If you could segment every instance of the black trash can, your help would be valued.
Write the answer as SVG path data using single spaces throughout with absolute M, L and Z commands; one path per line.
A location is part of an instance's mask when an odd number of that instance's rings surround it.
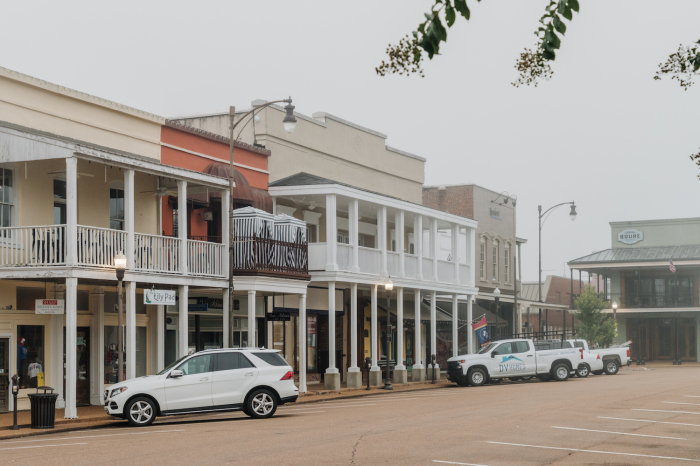
M 58 394 L 54 394 L 54 389 L 46 386 L 37 387 L 37 392 L 34 394 L 28 394 L 31 410 L 31 429 L 53 429 L 55 426 L 55 407 Z M 39 393 L 39 390 L 43 390 L 44 393 Z M 51 393 L 47 393 L 50 389 Z

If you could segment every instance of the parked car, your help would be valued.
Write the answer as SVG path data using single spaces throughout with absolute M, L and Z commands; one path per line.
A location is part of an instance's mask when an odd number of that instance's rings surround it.
M 537 349 L 535 343 L 528 339 L 513 339 L 493 342 L 483 347 L 475 354 L 462 355 L 448 359 L 447 374 L 448 379 L 462 386 L 472 385 L 477 386 L 487 383 L 497 383 L 506 378 L 514 379 L 531 376 L 536 376 L 543 381 L 553 380 L 564 381 L 568 379 L 572 371 L 576 370 L 584 358 L 582 348 Z
M 565 340 L 563 344 L 561 343 L 561 339 L 547 339 L 545 340 L 538 340 L 534 342 L 537 349 L 548 349 L 575 348 L 579 348 L 583 350 L 583 358 L 575 368 L 571 371 L 571 376 L 576 376 L 584 379 L 594 371 L 603 371 L 603 362 L 599 354 L 595 354 L 583 349 L 581 345 L 575 345 L 576 339 L 569 340 Z
M 590 352 L 590 354 L 599 356 L 603 363 L 603 367 L 599 369 L 592 369 L 592 373 L 598 375 L 603 373 L 610 375 L 616 375 L 621 366 L 625 365 L 629 366 L 631 364 L 629 342 L 624 343 L 621 345 L 608 348 L 590 349 L 587 340 L 575 339 L 573 340 L 566 340 L 572 345 L 582 349 L 586 352 Z
M 152 424 L 157 416 L 164 416 L 241 410 L 251 417 L 260 419 L 272 417 L 279 405 L 297 401 L 299 392 L 294 383 L 292 367 L 276 351 L 262 348 L 246 348 L 242 349 L 229 349 L 207 350 L 188 355 L 174 362 L 158 374 L 129 380 L 111 386 L 105 392 L 105 409 L 110 415 L 125 419 L 133 426 L 147 426 Z

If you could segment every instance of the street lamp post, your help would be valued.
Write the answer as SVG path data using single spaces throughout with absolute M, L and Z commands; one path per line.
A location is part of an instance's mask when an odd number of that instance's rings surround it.
M 256 106 L 251 110 L 246 113 L 236 122 L 234 122 L 235 110 L 235 106 L 230 106 L 230 111 L 229 115 L 230 121 L 230 154 L 229 177 L 229 195 L 233 194 L 234 182 L 234 129 L 249 116 L 255 119 L 255 112 L 263 109 L 277 103 L 286 103 L 283 124 L 284 129 L 287 133 L 291 133 L 295 130 L 296 120 L 294 113 L 294 108 L 291 97 L 290 98 L 268 102 L 260 106 Z M 233 272 L 234 245 L 231 239 L 233 235 L 233 214 L 234 206 L 232 200 L 229 203 L 229 306 L 230 322 L 233 322 L 234 301 Z M 230 328 L 225 330 L 229 332 L 229 346 L 233 343 L 233 327 L 231 324 Z M 249 336 L 250 346 L 255 346 L 256 342 L 252 342 L 256 335 Z
M 118 293 L 117 297 L 118 307 L 118 382 L 122 382 L 124 380 L 123 359 L 123 315 L 122 292 L 122 280 L 123 280 L 127 263 L 127 259 L 125 255 L 121 252 L 115 256 L 114 260 L 116 271 L 116 275 L 118 282 Z
M 387 299 L 387 326 L 385 342 L 386 346 L 386 359 L 385 376 L 386 378 L 384 387 L 381 387 L 385 390 L 393 390 L 391 383 L 390 358 L 390 347 L 392 339 L 391 336 L 390 309 L 390 301 L 391 293 L 393 289 L 393 283 L 390 278 L 385 284 L 385 288 Z
M 543 223 L 543 216 L 560 206 L 565 205 L 571 205 L 570 216 L 571 220 L 575 221 L 577 214 L 576 210 L 575 201 L 558 204 L 549 208 L 546 211 L 542 212 L 542 206 L 538 204 L 539 222 L 539 264 L 538 287 L 538 293 L 539 303 L 543 302 L 542 297 L 542 292 L 541 287 L 542 283 L 541 278 L 542 271 L 541 256 L 541 235 Z
M 499 310 L 500 304 L 500 298 L 501 292 L 499 288 L 497 287 L 494 291 L 493 293 L 495 298 L 496 321 L 496 328 L 498 328 L 498 319 L 500 316 Z
M 614 337 L 616 337 L 618 336 L 617 331 L 618 331 L 618 327 L 617 323 L 616 314 L 618 306 L 617 302 L 614 301 L 612 304 L 613 313 L 614 329 Z

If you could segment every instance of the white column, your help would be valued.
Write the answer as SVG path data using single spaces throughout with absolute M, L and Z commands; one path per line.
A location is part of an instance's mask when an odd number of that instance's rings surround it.
M 422 359 L 421 324 L 421 294 L 420 290 L 414 290 L 415 312 L 414 351 L 414 362 L 413 369 L 423 369 Z
M 77 204 L 77 157 L 66 158 L 66 239 L 65 243 L 66 251 L 66 265 L 71 266 L 76 264 L 78 260 L 77 253 L 77 223 L 78 219 Z M 64 351 L 61 348 L 61 353 Z
M 136 314 L 135 310 L 136 306 L 136 282 L 125 282 L 126 314 L 126 380 L 134 379 L 136 375 Z
M 65 308 L 66 314 L 66 342 L 65 347 L 66 363 L 65 396 L 66 404 L 64 417 L 67 419 L 77 419 L 76 396 L 77 366 L 77 278 L 66 278 Z M 63 348 L 60 353 L 63 354 Z
M 516 333 L 521 333 L 522 331 L 523 326 L 522 325 L 522 305 L 518 304 L 516 311 L 517 312 L 518 324 L 518 328 Z
M 336 257 L 337 251 L 337 222 L 336 195 L 326 195 L 326 234 L 327 258 L 326 271 L 337 271 L 338 269 Z
M 473 354 L 475 352 L 474 341 L 474 332 L 471 326 L 473 319 L 473 309 L 472 305 L 473 301 L 473 295 L 467 295 L 467 303 L 468 337 L 468 346 L 467 344 L 469 354 Z
M 414 251 L 417 256 L 417 280 L 423 280 L 423 272 L 422 268 L 423 262 L 422 260 L 423 256 L 423 237 L 422 216 L 416 215 L 414 218 Z M 429 271 L 426 271 L 426 274 L 429 274 Z
M 352 283 L 350 291 L 351 299 L 350 308 L 350 337 L 351 341 L 350 358 L 351 363 L 348 372 L 359 372 L 360 368 L 357 365 L 357 328 L 358 324 L 357 319 L 357 297 L 358 287 L 357 283 Z
M 452 300 L 453 313 L 452 320 L 452 333 L 453 347 L 452 356 L 455 357 L 459 355 L 458 324 L 459 326 L 458 301 L 458 295 L 453 293 Z
M 50 315 L 51 349 L 48 356 L 51 366 L 51 374 L 50 383 L 58 395 L 56 407 L 62 410 L 65 406 L 63 385 L 64 377 L 64 333 L 64 315 Z M 58 285 L 54 284 L 54 290 L 51 297 L 54 299 L 65 299 L 65 294 L 57 289 Z
M 396 368 L 396 370 L 403 370 L 407 367 L 403 364 L 404 348 L 404 341 L 403 318 L 403 288 L 399 287 L 397 289 L 397 342 Z
M 356 273 L 360 271 L 359 264 L 359 200 L 351 200 L 349 203 L 349 240 L 351 249 L 350 266 L 350 272 L 354 272 Z
M 405 252 L 404 239 L 405 235 L 404 218 L 404 211 L 398 211 L 395 216 L 395 227 L 396 245 L 397 251 L 399 255 L 399 272 L 398 276 L 402 278 L 405 277 Z
M 469 266 L 469 275 L 468 286 L 475 287 L 475 278 L 477 265 L 477 261 L 479 256 L 476 253 L 475 232 L 476 232 L 475 228 L 469 228 L 467 232 L 467 249 L 466 247 L 467 255 L 467 263 Z
M 155 373 L 158 373 L 164 369 L 165 331 L 165 305 L 158 305 L 156 308 L 156 329 L 155 333 L 156 337 L 155 347 L 156 355 L 156 362 Z
M 222 237 L 222 244 L 224 248 L 225 259 L 224 260 L 224 276 L 229 278 L 229 271 L 230 263 L 229 265 L 230 255 L 229 251 L 230 245 L 230 233 L 229 229 L 230 223 L 229 217 L 230 199 L 230 190 L 221 190 L 221 215 L 222 223 L 221 227 Z M 228 302 L 225 298 L 224 302 Z M 226 331 L 224 331 L 224 335 L 226 335 Z
M 178 327 L 178 343 L 179 348 L 178 353 L 178 358 L 179 358 L 188 354 L 188 285 L 180 285 L 178 288 L 178 304 L 179 308 Z
M 460 265 L 459 249 L 458 245 L 459 243 L 460 229 L 458 225 L 454 224 L 453 223 L 451 231 L 451 247 L 452 259 L 454 262 L 454 283 L 459 285 L 460 281 L 460 272 L 459 263 Z
M 377 289 L 378 285 L 372 285 L 371 288 L 371 354 L 372 362 L 371 371 L 379 371 L 377 350 L 378 338 L 378 330 L 377 297 Z
M 329 304 L 328 316 L 329 338 L 329 366 L 325 373 L 338 373 L 339 371 L 336 365 L 335 350 L 336 352 L 335 331 L 335 324 L 336 320 L 335 311 L 335 282 L 328 282 Z
M 437 260 L 438 252 L 437 220 L 438 219 L 432 218 L 430 220 L 430 228 L 429 232 L 430 242 L 430 254 L 432 258 L 432 270 L 430 274 L 431 278 L 430 279 L 434 281 L 438 281 L 438 264 Z
M 255 332 L 256 330 L 256 322 L 255 318 L 256 290 L 248 290 L 248 313 L 247 311 L 248 318 L 248 347 L 256 347 L 257 345 Z
M 230 318 L 229 301 L 230 297 L 228 288 L 223 288 L 223 311 L 223 348 L 230 348 L 231 343 L 230 338 L 231 331 L 230 326 L 231 325 Z
M 377 222 L 378 244 L 379 249 L 381 253 L 380 272 L 380 276 L 384 277 L 388 277 L 387 254 L 387 210 L 385 206 L 380 206 L 377 210 Z
M 188 273 L 187 240 L 187 181 L 181 180 L 177 180 L 178 196 L 178 236 L 180 244 L 180 267 L 181 273 L 185 275 Z M 187 342 L 185 339 L 185 348 L 187 348 Z
M 97 373 L 96 389 L 100 404 L 104 404 L 104 371 L 105 367 L 104 362 L 104 287 L 98 287 L 97 292 L 95 295 L 96 303 L 96 319 L 95 323 L 96 331 L 92 339 L 96 344 L 96 364 L 92 367 Z
M 299 339 L 299 393 L 307 393 L 306 379 L 307 359 L 306 352 L 307 354 L 307 346 L 306 327 L 307 323 L 306 312 L 306 294 L 301 294 L 299 297 L 299 323 L 298 327 Z
M 430 318 L 431 322 L 431 332 L 430 336 L 431 340 L 431 354 L 436 354 L 436 346 L 437 342 L 436 333 L 436 292 L 431 290 Z M 437 365 L 433 365 L 432 368 L 438 367 Z M 429 358 L 431 356 L 426 356 Z
M 133 169 L 124 169 L 124 229 L 127 235 L 126 240 L 126 251 L 123 251 L 127 258 L 127 267 L 133 269 L 135 266 L 134 258 L 135 254 L 135 236 L 134 221 L 135 217 L 134 210 L 134 184 L 135 174 Z M 129 369 L 127 365 L 127 379 L 129 379 L 128 374 Z

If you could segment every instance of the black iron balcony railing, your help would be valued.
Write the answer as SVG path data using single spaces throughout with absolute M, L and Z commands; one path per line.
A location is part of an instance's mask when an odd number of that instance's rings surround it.
M 618 305 L 618 309 L 658 308 L 678 308 L 699 307 L 698 297 L 696 293 L 692 293 L 690 289 L 681 289 L 676 291 L 672 290 L 666 293 L 611 293 L 609 299 L 610 305 L 615 301 Z
M 242 275 L 279 274 L 283 275 L 308 276 L 308 243 L 299 244 L 254 236 L 240 236 L 233 239 L 233 258 L 231 266 L 234 275 Z

